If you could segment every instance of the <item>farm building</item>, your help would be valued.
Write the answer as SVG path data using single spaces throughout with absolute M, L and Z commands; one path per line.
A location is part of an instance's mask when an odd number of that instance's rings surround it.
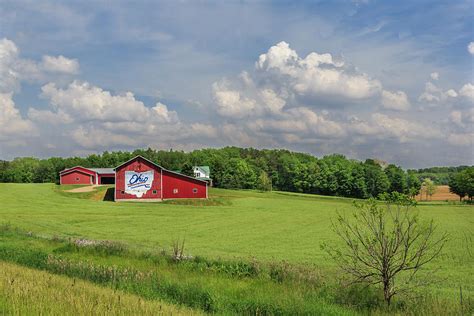
M 196 179 L 203 180 L 207 182 L 208 182 L 209 186 L 212 186 L 212 180 L 210 177 L 210 167 L 208 166 L 194 166 L 193 168 L 194 176 Z
M 104 184 L 111 184 L 115 183 L 115 173 L 113 168 L 87 168 L 79 166 L 71 167 L 60 172 L 60 184 L 81 184 L 85 185 Z
M 141 156 L 137 156 L 115 168 L 115 201 L 161 201 L 166 199 L 189 198 L 208 198 L 208 189 L 206 181 L 201 180 L 168 170 Z

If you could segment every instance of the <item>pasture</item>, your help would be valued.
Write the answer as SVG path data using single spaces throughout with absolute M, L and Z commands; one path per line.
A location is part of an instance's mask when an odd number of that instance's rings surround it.
M 115 203 L 103 200 L 108 187 L 98 187 L 97 191 L 78 193 L 65 192 L 67 188 L 60 188 L 51 184 L 0 184 L 0 222 L 33 234 L 45 240 L 75 238 L 117 241 L 125 245 L 134 253 L 158 253 L 170 250 L 173 240 L 185 239 L 185 254 L 213 260 L 222 260 L 226 262 L 247 262 L 258 261 L 262 266 L 285 262 L 290 265 L 305 267 L 324 276 L 322 283 L 336 284 L 338 271 L 320 248 L 322 242 L 339 242 L 329 226 L 337 213 L 353 213 L 352 199 L 319 196 L 281 192 L 262 193 L 254 191 L 210 190 L 211 199 L 207 201 L 172 201 L 161 203 Z M 473 208 L 467 205 L 439 203 L 420 203 L 416 208 L 423 220 L 433 219 L 438 227 L 438 232 L 448 231 L 450 237 L 442 256 L 429 265 L 427 272 L 434 283 L 422 289 L 422 293 L 430 297 L 430 307 L 421 312 L 436 312 L 439 306 L 448 306 L 458 313 L 459 295 L 461 286 L 465 302 L 470 302 L 474 293 L 474 262 L 472 245 Z M 28 245 L 49 251 L 55 246 L 43 240 L 33 243 L 13 236 L 0 239 L 3 244 L 21 248 Z M 326 303 L 338 305 L 319 312 L 336 314 L 357 312 L 350 305 L 336 300 L 324 298 Z M 250 285 L 239 279 L 234 282 L 231 278 L 212 282 L 224 288 L 235 285 L 235 292 Z M 284 296 L 285 290 L 278 288 L 272 292 L 273 286 L 268 280 L 261 280 L 258 286 L 275 297 Z M 149 263 L 144 263 L 135 258 L 128 261 L 131 266 L 147 267 Z M 293 300 L 306 299 L 309 294 L 305 292 Z M 193 282 L 199 283 L 199 275 L 195 272 Z M 320 296 L 312 301 L 321 306 Z M 120 260 L 111 260 L 108 264 L 119 264 Z M 178 269 L 174 273 L 190 273 L 185 268 L 182 272 Z M 80 260 L 81 254 L 77 253 L 73 257 Z M 272 299 L 262 296 L 263 301 Z M 182 300 L 171 302 L 182 304 Z M 181 278 L 177 275 L 172 280 Z

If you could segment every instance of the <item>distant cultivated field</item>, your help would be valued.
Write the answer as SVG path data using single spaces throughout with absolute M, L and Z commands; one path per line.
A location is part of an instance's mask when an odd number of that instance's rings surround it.
M 425 193 L 416 196 L 416 200 L 421 201 L 459 201 L 459 196 L 454 194 L 449 191 L 449 186 L 445 185 L 440 185 L 439 187 L 438 185 L 435 194 L 430 197 L 427 198 Z
M 60 237 L 120 241 L 135 251 L 158 253 L 162 249 L 170 249 L 172 242 L 178 238 L 186 238 L 186 254 L 212 259 L 259 261 L 263 263 L 286 262 L 297 265 L 309 265 L 320 270 L 326 280 L 335 280 L 337 276 L 334 263 L 329 260 L 320 248 L 321 242 L 339 242 L 330 228 L 331 222 L 338 213 L 350 213 L 354 211 L 351 199 L 280 192 L 264 193 L 253 191 L 241 191 L 210 189 L 211 200 L 190 200 L 159 203 L 116 203 L 101 200 L 108 187 L 99 187 L 97 191 L 78 193 L 63 192 L 71 187 L 60 188 L 51 184 L 0 184 L 0 224 L 9 224 L 45 238 Z M 434 220 L 438 227 L 438 232 L 449 232 L 450 238 L 442 256 L 427 267 L 428 271 L 438 271 L 429 277 L 435 282 L 427 288 L 429 294 L 441 298 L 454 306 L 459 303 L 459 291 L 461 286 L 465 298 L 472 298 L 474 291 L 474 267 L 473 248 L 474 207 L 465 205 L 442 203 L 420 203 L 417 207 L 422 220 Z M 12 247 L 28 245 L 34 249 L 52 250 L 56 245 L 45 242 L 18 240 L 5 237 L 3 243 Z M 299 287 L 286 293 L 263 280 L 260 288 L 263 293 L 275 293 L 283 298 L 298 292 Z M 230 285 L 220 279 L 206 283 L 217 294 L 226 291 Z M 125 261 L 117 258 L 106 262 L 130 262 L 146 268 L 149 264 L 136 259 Z M 258 286 L 240 282 L 234 290 L 243 289 L 249 293 Z M 302 294 L 292 304 L 299 306 L 310 299 Z M 182 276 L 170 277 L 178 271 L 165 271 L 171 280 L 178 280 Z M 192 277 L 193 286 L 202 282 L 198 274 Z M 445 301 L 436 301 L 439 306 L 446 306 Z M 322 306 L 318 297 L 314 306 Z M 76 260 L 81 258 L 78 254 L 70 257 Z M 331 305 L 327 310 L 339 310 Z

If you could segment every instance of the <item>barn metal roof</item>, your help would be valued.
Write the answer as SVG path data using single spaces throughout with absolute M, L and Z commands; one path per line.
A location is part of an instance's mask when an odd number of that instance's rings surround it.
M 115 172 L 114 169 L 115 168 L 88 168 L 88 169 L 93 171 L 97 173 L 98 174 L 113 174 Z

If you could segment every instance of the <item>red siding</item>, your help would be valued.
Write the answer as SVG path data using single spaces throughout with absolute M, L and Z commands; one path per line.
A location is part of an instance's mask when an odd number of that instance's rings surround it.
M 207 186 L 206 182 L 201 181 L 188 177 L 168 171 L 140 157 L 138 157 L 124 165 L 120 166 L 116 169 L 115 188 L 115 198 L 117 201 L 124 200 L 155 200 L 166 199 L 189 198 L 207 198 Z M 125 193 L 125 171 L 146 172 L 146 171 L 154 170 L 154 177 L 151 188 L 140 198 L 134 195 Z M 156 194 L 153 194 L 153 190 L 156 190 Z
M 207 198 L 207 192 L 206 183 L 201 181 L 177 174 L 164 170 L 163 173 L 163 199 L 190 198 Z M 195 188 L 198 192 L 192 192 Z
M 154 165 L 141 158 L 138 158 L 120 167 L 116 170 L 115 187 L 115 199 L 118 200 L 125 199 L 136 200 L 157 199 L 161 199 L 161 169 Z M 140 198 L 134 195 L 122 193 L 125 189 L 125 171 L 131 171 L 142 172 L 149 171 L 154 170 L 154 178 L 152 183 L 152 187 Z M 153 194 L 153 190 L 156 190 L 156 194 Z
M 95 182 L 90 182 L 95 180 L 95 178 L 89 174 L 87 174 L 80 170 L 76 170 L 63 175 L 61 175 L 61 184 L 84 184 L 88 185 Z

